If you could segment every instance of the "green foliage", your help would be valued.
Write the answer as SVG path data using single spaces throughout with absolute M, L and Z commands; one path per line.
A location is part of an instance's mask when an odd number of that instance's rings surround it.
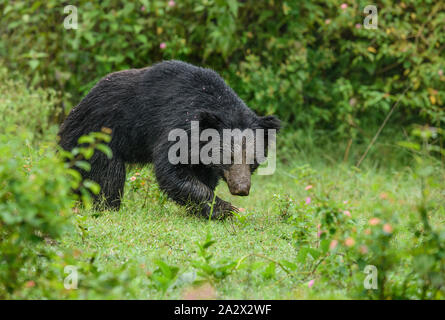
M 149 277 L 152 281 L 153 284 L 156 289 L 161 291 L 164 294 L 176 281 L 179 268 L 175 266 L 168 265 L 168 264 L 161 260 L 155 260 L 155 264 L 157 268 Z
M 161 191 L 157 182 L 154 174 L 148 166 L 144 168 L 138 168 L 136 172 L 128 175 L 127 182 L 125 188 L 130 191 L 128 195 L 125 199 L 130 199 L 133 201 L 139 200 L 138 194 L 142 194 L 143 196 L 139 204 L 143 209 L 152 204 L 159 206 L 164 206 L 167 202 L 168 197 L 165 193 Z
M 79 173 L 70 166 L 74 164 L 80 168 L 78 157 L 76 161 L 68 162 L 62 160 L 61 153 L 73 160 L 79 155 L 87 157 L 91 154 L 90 149 L 95 150 L 98 139 L 109 141 L 109 135 L 97 133 L 81 138 L 83 142 L 89 144 L 72 153 L 62 152 L 56 154 L 54 145 L 36 148 L 22 142 L 31 140 L 32 135 L 23 130 L 13 133 L 8 128 L 5 133 L 0 135 L 0 288 L 0 297 L 4 298 L 31 297 L 38 296 L 38 292 L 48 297 L 60 298 L 65 295 L 71 296 L 63 287 L 63 267 L 68 264 L 74 264 L 82 274 L 81 278 L 88 284 L 78 294 L 106 296 L 111 294 L 107 288 L 120 282 L 124 272 L 118 277 L 113 274 L 98 272 L 95 266 L 88 261 L 84 263 L 70 259 L 70 250 L 55 252 L 51 246 L 56 244 L 62 237 L 73 233 L 75 225 L 85 236 L 81 215 L 73 216 L 71 208 L 76 197 L 71 193 L 72 188 L 80 190 L 88 189 L 97 194 L 99 190 L 98 185 L 78 178 Z M 90 197 L 84 197 L 82 192 L 83 204 L 90 205 Z
M 420 155 L 417 151 L 414 154 L 416 161 L 415 174 L 420 183 L 421 197 L 417 206 L 418 217 L 411 222 L 411 227 L 414 234 L 415 245 L 406 253 L 412 256 L 413 260 L 413 268 L 416 272 L 407 277 L 402 293 L 403 294 L 408 291 L 409 284 L 416 285 L 421 288 L 420 299 L 444 299 L 445 295 L 444 285 L 445 281 L 445 228 L 441 225 L 437 226 L 431 220 L 431 216 L 438 212 L 443 214 L 444 207 L 432 195 L 432 189 L 439 186 L 444 182 L 437 178 L 436 174 L 440 169 L 443 164 L 434 157 L 436 152 L 445 157 L 445 150 L 433 144 L 437 140 L 439 135 L 445 134 L 440 128 L 435 128 L 427 127 L 414 129 L 412 134 L 415 140 L 419 140 L 420 149 Z M 415 294 L 418 292 L 409 292 L 409 294 Z
M 288 195 L 275 194 L 275 203 L 281 217 L 294 227 L 293 240 L 298 253 L 293 263 L 298 266 L 289 268 L 295 277 L 308 280 L 315 275 L 340 287 L 348 288 L 353 296 L 360 298 L 383 299 L 443 299 L 445 293 L 444 288 L 445 253 L 443 243 L 445 229 L 442 223 L 433 223 L 432 218 L 444 213 L 443 201 L 439 200 L 432 190 L 441 190 L 441 168 L 442 164 L 435 154 L 442 155 L 443 151 L 435 145 L 442 130 L 429 127 L 416 127 L 410 140 L 399 144 L 412 150 L 417 164 L 410 173 L 421 195 L 409 209 L 402 210 L 394 206 L 394 200 L 387 194 L 383 192 L 379 195 L 380 200 L 371 205 L 372 215 L 367 221 L 354 214 L 348 200 L 341 203 L 332 199 L 331 195 L 338 188 L 320 184 L 319 174 L 305 166 L 295 168 L 295 182 L 311 182 L 315 185 L 306 185 L 306 198 L 296 201 Z M 366 266 L 375 266 L 378 273 L 376 288 L 367 290 L 363 285 L 365 278 L 363 271 Z M 299 276 L 293 272 L 296 269 L 305 276 Z M 290 263 L 286 259 L 281 264 Z
M 55 130 L 53 124 L 61 114 L 60 101 L 60 95 L 56 93 L 53 89 L 28 89 L 24 80 L 13 79 L 13 73 L 8 71 L 0 59 L 0 134 L 5 134 L 7 130 L 28 131 L 27 139 L 31 142 L 38 140 L 46 139 L 49 135 L 49 133 L 53 134 Z
M 111 156 L 109 148 L 100 142 L 109 142 L 110 136 L 104 133 L 93 133 L 80 139 L 82 146 L 70 152 L 59 150 L 56 146 L 55 129 L 50 120 L 56 107 L 55 96 L 51 90 L 28 90 L 23 81 L 10 79 L 5 69 L 0 67 L 0 76 L 2 80 L 0 87 L 0 107 L 3 125 L 0 130 L 0 298 L 40 298 L 44 296 L 49 298 L 72 297 L 77 295 L 66 290 L 63 285 L 64 273 L 64 265 L 75 265 L 81 273 L 80 278 L 89 285 L 75 293 L 94 297 L 97 293 L 102 297 L 114 294 L 108 291 L 107 287 L 118 282 L 126 272 L 122 271 L 119 277 L 106 273 L 99 273 L 90 260 L 84 262 L 71 259 L 72 250 L 53 250 L 63 236 L 72 235 L 75 229 L 81 230 L 82 217 L 72 214 L 73 201 L 77 198 L 72 194 L 71 189 L 77 189 L 83 192 L 85 188 L 97 194 L 99 190 L 98 184 L 82 180 L 76 168 L 89 169 L 86 161 L 97 150 Z M 86 206 L 90 204 L 89 198 L 81 197 Z
M 244 209 L 239 212 L 232 211 L 234 223 L 238 228 L 242 228 L 247 226 L 250 220 L 250 218 L 254 213 L 250 211 L 247 211 Z
M 79 138 L 78 140 L 79 146 L 74 148 L 70 151 L 60 150 L 61 157 L 65 160 L 66 173 L 71 177 L 71 188 L 76 191 L 74 195 L 76 199 L 80 199 L 85 206 L 90 210 L 92 203 L 91 195 L 98 195 L 100 191 L 100 186 L 94 181 L 87 179 L 83 179 L 80 170 L 88 172 L 91 168 L 89 161 L 95 152 L 103 152 L 110 160 L 112 157 L 112 152 L 106 143 L 111 142 L 110 129 L 105 128 L 100 132 L 92 132 Z
M 31 149 L 22 143 L 30 136 L 25 133 L 14 134 L 8 133 L 0 136 L 0 276 L 0 297 L 7 297 L 23 286 L 30 276 L 29 272 L 24 272 L 23 267 L 29 263 L 36 263 L 39 252 L 37 246 L 44 242 L 45 238 L 57 239 L 70 227 L 69 222 L 71 199 L 69 195 L 69 185 L 63 165 L 50 148 L 37 150 Z M 43 272 L 40 268 L 36 268 L 34 276 L 39 277 Z M 39 254 L 45 255 L 45 250 Z
M 394 213 L 389 205 L 376 207 L 375 217 L 369 220 L 368 225 L 357 238 L 357 242 L 363 244 L 357 248 L 356 257 L 357 263 L 361 266 L 368 264 L 377 266 L 379 271 L 378 286 L 378 291 L 366 293 L 369 297 L 382 299 L 386 298 L 399 299 L 443 299 L 445 295 L 444 287 L 445 279 L 444 273 L 445 267 L 445 249 L 444 245 L 445 230 L 443 224 L 433 224 L 431 218 L 438 214 L 443 214 L 443 204 L 432 196 L 431 191 L 441 183 L 435 175 L 440 169 L 440 164 L 437 159 L 427 154 L 429 149 L 427 146 L 428 134 L 422 134 L 424 142 L 423 146 L 420 150 L 423 155 L 414 154 L 419 165 L 414 168 L 413 174 L 419 185 L 420 195 L 413 213 L 409 214 L 407 227 L 410 234 L 409 238 L 404 241 L 398 236 L 401 232 L 401 216 Z
M 445 100 L 444 81 L 445 62 L 441 53 L 445 40 L 443 31 L 445 20 L 443 3 L 424 0 L 411 0 L 395 3 L 389 0 L 377 1 L 378 15 L 378 29 L 365 29 L 363 8 L 370 3 L 361 0 L 347 1 L 347 8 L 341 8 L 341 0 L 304 2 L 298 1 L 248 1 L 190 0 L 174 2 L 173 6 L 163 0 L 124 2 L 110 0 L 98 2 L 76 1 L 78 16 L 78 29 L 65 29 L 62 21 L 69 15 L 63 13 L 63 5 L 58 0 L 42 1 L 1 1 L 0 8 L 2 13 L 0 45 L 0 54 L 5 58 L 8 67 L 26 75 L 32 84 L 48 87 L 73 94 L 71 103 L 76 103 L 101 77 L 113 71 L 146 66 L 163 59 L 181 59 L 192 63 L 209 66 L 221 72 L 239 94 L 254 109 L 263 114 L 275 113 L 294 127 L 310 130 L 322 128 L 334 134 L 356 138 L 360 141 L 367 137 L 363 130 L 379 125 L 393 104 L 400 98 L 400 106 L 392 118 L 397 123 L 428 122 L 436 126 L 444 125 L 445 115 L 442 106 Z M 406 88 L 410 88 L 406 94 L 401 94 Z
M 196 281 L 197 283 L 202 282 L 207 282 L 214 283 L 215 281 L 219 281 L 230 275 L 236 263 L 234 260 L 222 259 L 214 262 L 213 254 L 209 252 L 209 248 L 214 245 L 216 241 L 212 239 L 212 235 L 209 233 L 207 233 L 206 238 L 203 243 L 196 243 L 198 247 L 198 253 L 199 259 L 192 261 L 192 265 L 198 270 L 197 273 L 198 278 Z

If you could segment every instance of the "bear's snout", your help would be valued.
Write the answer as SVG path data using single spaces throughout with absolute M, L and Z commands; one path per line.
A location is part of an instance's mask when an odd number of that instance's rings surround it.
M 246 182 L 236 183 L 231 189 L 229 185 L 229 189 L 232 195 L 244 196 L 248 196 L 249 195 L 250 187 L 250 181 L 248 182 Z
M 229 188 L 229 190 L 232 195 L 245 196 L 249 195 L 251 184 L 251 174 L 249 166 L 245 164 L 241 164 L 239 165 L 232 165 L 228 171 L 224 171 L 224 177 L 227 184 Z

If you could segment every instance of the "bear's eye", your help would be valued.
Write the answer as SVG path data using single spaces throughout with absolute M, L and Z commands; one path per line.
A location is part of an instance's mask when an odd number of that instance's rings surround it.
M 258 164 L 255 160 L 255 163 L 250 165 L 251 172 L 254 172 L 259 166 L 259 162 Z

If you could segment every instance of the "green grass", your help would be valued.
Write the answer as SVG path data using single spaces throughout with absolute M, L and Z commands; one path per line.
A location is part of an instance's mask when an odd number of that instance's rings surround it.
M 95 254 L 95 263 L 100 272 L 117 272 L 122 266 L 131 273 L 127 288 L 119 297 L 140 299 L 181 298 L 194 286 L 186 277 L 194 270 L 193 263 L 199 260 L 197 243 L 202 243 L 209 232 L 217 242 L 208 249 L 213 255 L 212 261 L 227 260 L 240 264 L 231 274 L 219 281 L 211 281 L 212 291 L 208 296 L 223 299 L 305 299 L 336 298 L 345 299 L 353 297 L 352 293 L 361 290 L 348 280 L 364 273 L 358 267 L 352 267 L 346 271 L 344 279 L 329 276 L 330 272 L 337 273 L 335 265 L 326 265 L 326 261 L 321 261 L 318 269 L 314 260 L 300 265 L 293 275 L 288 275 L 277 264 L 273 275 L 267 275 L 266 269 L 271 261 L 296 261 L 301 246 L 294 234 L 296 226 L 281 215 L 275 195 L 287 195 L 295 201 L 302 201 L 310 195 L 314 202 L 318 195 L 325 194 L 351 212 L 352 217 L 359 228 L 365 225 L 381 206 L 387 208 L 391 216 L 400 222 L 396 239 L 405 245 L 412 237 L 409 222 L 416 213 L 416 207 L 421 199 L 420 184 L 409 167 L 402 167 L 396 170 L 354 169 L 344 165 L 320 166 L 308 171 L 296 165 L 284 167 L 279 165 L 274 176 L 253 176 L 251 194 L 247 197 L 235 197 L 230 195 L 224 182 L 218 186 L 217 194 L 235 205 L 246 209 L 241 220 L 236 218 L 223 221 L 211 221 L 188 214 L 184 209 L 165 199 L 154 182 L 151 169 L 132 169 L 126 177 L 130 178 L 136 171 L 141 173 L 137 181 L 150 177 L 147 193 L 146 186 L 132 188 L 136 182 L 127 181 L 125 199 L 119 212 L 97 212 L 84 210 L 79 213 L 87 218 L 81 224 L 86 231 L 83 237 L 79 231 L 63 238 L 60 247 L 75 249 L 81 260 Z M 165 294 L 153 287 L 149 275 L 157 268 L 153 262 L 160 258 L 168 264 L 179 267 L 180 281 L 170 287 Z M 318 247 L 317 232 L 318 215 L 309 216 L 307 233 L 313 245 Z M 443 198 L 431 217 L 434 226 L 444 226 Z M 431 190 L 430 198 L 440 199 L 444 187 L 439 185 Z M 442 169 L 437 177 L 443 181 L 445 174 Z M 307 281 L 315 279 L 314 285 L 309 289 Z M 304 190 L 307 184 L 314 185 L 311 190 Z M 304 211 L 304 204 L 299 206 Z

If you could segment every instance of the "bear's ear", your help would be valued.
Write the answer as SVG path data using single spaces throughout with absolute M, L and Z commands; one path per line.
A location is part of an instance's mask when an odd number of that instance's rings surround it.
M 280 130 L 281 126 L 281 122 L 277 117 L 271 115 L 269 116 L 260 117 L 259 120 L 259 126 L 264 129 L 274 129 L 278 131 Z
M 223 123 L 222 121 L 216 113 L 209 111 L 201 111 L 199 114 L 199 122 L 200 128 L 210 128 L 217 129 L 223 127 Z

